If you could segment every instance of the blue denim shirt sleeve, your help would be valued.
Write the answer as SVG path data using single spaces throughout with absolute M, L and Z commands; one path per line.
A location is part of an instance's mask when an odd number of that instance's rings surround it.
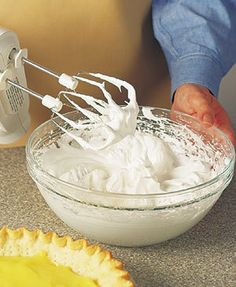
M 207 87 L 213 94 L 217 96 L 220 82 L 223 77 L 229 70 L 236 61 L 236 0 L 153 0 L 153 26 L 155 37 L 159 42 L 165 54 L 167 61 L 171 78 L 171 92 L 173 94 L 177 87 L 185 83 L 195 83 Z

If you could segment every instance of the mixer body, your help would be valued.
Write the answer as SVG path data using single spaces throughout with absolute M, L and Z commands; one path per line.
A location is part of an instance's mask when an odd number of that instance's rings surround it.
M 22 137 L 26 132 L 30 125 L 29 104 L 29 95 L 25 92 L 18 89 L 13 86 L 8 85 L 5 89 L 0 89 L 0 144 L 8 144 L 16 141 Z M 8 69 L 11 71 L 11 80 L 21 85 L 26 87 L 27 85 L 25 73 L 23 64 L 16 68 L 13 64 L 10 58 L 11 52 L 15 50 L 20 50 L 19 42 L 17 36 L 14 32 L 8 30 L 0 27 L 0 71 L 2 72 Z

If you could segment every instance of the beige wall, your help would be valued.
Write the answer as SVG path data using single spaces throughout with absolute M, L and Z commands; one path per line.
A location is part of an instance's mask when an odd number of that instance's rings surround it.
M 94 71 L 116 76 L 132 83 L 136 87 L 139 104 L 169 107 L 169 82 L 167 70 L 164 58 L 160 48 L 153 38 L 151 22 L 151 0 L 20 0 L 0 0 L 0 25 L 13 30 L 18 34 L 22 47 L 28 48 L 30 58 L 59 72 L 65 72 L 73 74 L 79 71 Z M 33 69 L 26 67 L 27 78 L 29 87 L 41 93 L 56 94 L 60 88 L 55 80 Z M 43 121 L 49 118 L 49 112 L 36 100 L 31 97 L 31 105 L 30 109 L 32 120 L 31 130 Z M 122 99 L 120 95 L 115 94 L 117 101 L 121 103 Z M 24 139 L 16 144 L 24 144 Z M 82 88 L 89 91 L 87 87 Z

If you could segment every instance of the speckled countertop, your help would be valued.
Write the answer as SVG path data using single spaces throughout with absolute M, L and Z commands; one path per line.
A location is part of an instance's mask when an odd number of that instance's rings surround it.
M 113 256 L 124 262 L 126 268 L 131 274 L 136 283 L 136 287 L 182 287 L 186 286 L 193 287 L 227 287 L 236 286 L 234 265 L 236 261 L 235 252 L 236 226 L 236 176 L 223 194 L 211 211 L 199 224 L 183 235 L 170 241 L 153 246 L 141 248 L 121 248 L 101 245 L 112 252 Z M 0 149 L 0 226 L 5 225 L 14 228 L 24 226 L 30 229 L 40 228 L 45 231 L 53 230 L 61 235 L 68 234 L 76 238 L 81 238 L 80 234 L 72 230 L 59 220 L 49 208 L 42 198 L 35 185 L 28 174 L 26 168 L 25 153 L 23 148 L 17 148 L 13 149 Z

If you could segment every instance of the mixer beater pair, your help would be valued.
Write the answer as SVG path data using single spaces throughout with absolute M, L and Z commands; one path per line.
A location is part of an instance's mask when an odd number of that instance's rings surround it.
M 75 76 L 71 76 L 64 73 L 60 74 L 32 61 L 28 57 L 27 49 L 21 49 L 19 43 L 17 36 L 15 33 L 4 28 L 0 28 L 0 144 L 9 143 L 13 142 L 20 138 L 27 130 L 30 124 L 29 107 L 29 95 L 35 97 L 41 101 L 41 103 L 68 124 L 71 129 L 82 130 L 90 126 L 96 128 L 103 127 L 107 134 L 108 141 L 102 147 L 96 147 L 92 146 L 81 137 L 76 135 L 56 123 L 62 130 L 66 132 L 84 148 L 101 149 L 129 133 L 133 133 L 136 127 L 136 123 L 133 119 L 137 117 L 138 109 L 135 91 L 131 85 L 124 81 L 98 73 L 80 73 Z M 43 95 L 28 88 L 24 68 L 26 64 L 31 66 L 57 79 L 60 85 L 65 87 L 67 91 L 62 91 L 55 97 L 48 95 Z M 116 104 L 111 95 L 105 88 L 105 82 L 108 82 L 116 86 L 121 91 L 122 86 L 127 89 L 129 102 L 124 106 L 120 106 Z M 75 91 L 80 81 L 98 87 L 102 92 L 106 100 L 104 101 Z M 87 117 L 88 121 L 80 122 L 73 121 L 66 116 L 60 113 L 63 106 L 68 104 L 76 110 L 80 112 Z M 80 98 L 97 111 L 97 113 L 81 107 L 70 97 Z M 88 79 L 88 75 L 92 77 L 97 80 Z

